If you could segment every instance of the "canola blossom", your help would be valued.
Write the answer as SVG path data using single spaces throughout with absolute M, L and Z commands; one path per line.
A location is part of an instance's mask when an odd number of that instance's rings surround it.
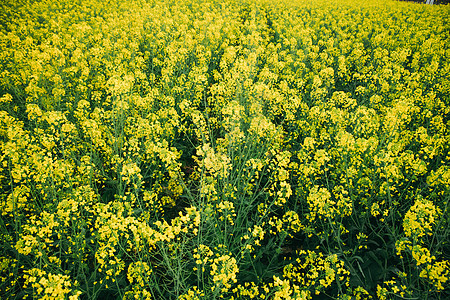
M 348 299 L 450 299 L 450 7 L 443 5 L 428 5 L 390 0 L 361 1 L 251 0 L 124 0 L 98 1 L 3 0 L 0 9 L 0 299 Z

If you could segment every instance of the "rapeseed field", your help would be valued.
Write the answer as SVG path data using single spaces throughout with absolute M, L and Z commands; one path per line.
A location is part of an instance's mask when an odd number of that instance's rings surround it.
M 236 0 L 3 0 L 0 8 L 0 299 L 450 299 L 450 7 L 383 0 L 370 1 Z

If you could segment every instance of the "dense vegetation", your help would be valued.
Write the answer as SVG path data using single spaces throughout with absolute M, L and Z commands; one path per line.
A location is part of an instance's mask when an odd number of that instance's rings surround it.
M 356 299 L 449 299 L 450 259 L 450 154 L 450 7 L 394 1 L 293 1 L 115 0 L 5 1 L 0 8 L 0 299 Z

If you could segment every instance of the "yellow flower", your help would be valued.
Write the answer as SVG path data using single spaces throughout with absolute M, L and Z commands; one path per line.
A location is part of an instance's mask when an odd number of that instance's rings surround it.
M 328 218 L 332 218 L 336 215 L 335 201 L 331 199 L 331 193 L 327 189 L 322 187 L 314 186 L 310 191 L 309 196 L 308 194 L 307 200 L 309 205 L 310 213 L 308 217 L 312 222 L 316 217 L 316 216 L 320 218 L 324 217 Z
M 7 93 L 5 94 L 1 97 L 0 98 L 0 104 L 4 103 L 8 103 L 12 102 L 13 99 L 11 95 Z
M 428 264 L 420 273 L 420 277 L 429 279 L 432 284 L 438 289 L 436 290 L 444 290 L 444 286 L 446 285 L 449 280 L 450 268 L 450 263 L 447 261 L 439 261 L 441 262 L 436 262 L 432 264 Z
M 214 259 L 211 265 L 211 269 L 210 273 L 213 277 L 213 281 L 215 285 L 213 288 L 214 291 L 217 288 L 221 288 L 221 291 L 224 292 L 231 288 L 232 283 L 237 283 L 236 275 L 239 271 L 236 260 L 235 258 L 228 255 L 223 255 Z
M 37 268 L 32 269 L 24 271 L 24 277 L 25 281 L 24 285 L 25 289 L 30 283 L 34 292 L 30 296 L 34 297 L 38 296 L 43 299 L 64 299 L 68 296 L 72 299 L 77 299 L 81 295 L 81 291 L 73 290 L 72 287 L 72 282 L 69 276 L 65 275 L 49 273 Z M 77 284 L 75 280 L 75 285 Z
M 410 208 L 406 214 L 403 221 L 403 226 L 405 233 L 406 237 L 411 237 L 415 239 L 422 239 L 426 235 L 432 235 L 433 230 L 433 226 L 439 218 L 441 214 L 441 210 L 432 203 L 434 202 L 421 198 L 419 198 Z
M 128 268 L 127 277 L 130 283 L 133 284 L 135 281 L 137 285 L 138 285 L 142 287 L 149 282 L 148 279 L 149 274 L 152 273 L 152 270 L 146 262 L 136 261 L 138 262 L 131 263 Z

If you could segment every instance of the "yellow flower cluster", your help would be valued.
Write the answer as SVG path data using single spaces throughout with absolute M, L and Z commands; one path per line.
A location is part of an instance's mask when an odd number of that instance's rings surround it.
M 215 258 L 212 261 L 210 274 L 215 285 L 212 288 L 213 291 L 215 291 L 219 288 L 221 292 L 225 292 L 230 288 L 232 283 L 236 283 L 237 281 L 236 276 L 239 271 L 239 269 L 236 263 L 236 259 L 227 255 L 223 255 Z
M 344 262 L 338 259 L 336 254 L 325 257 L 321 252 L 307 251 L 302 250 L 297 253 L 300 257 L 296 259 L 295 263 L 288 264 L 283 271 L 283 276 L 298 286 L 297 289 L 307 290 L 317 295 L 324 291 L 333 284 L 337 285 L 341 291 L 347 286 L 349 285 L 349 276 L 350 272 L 345 268 Z
M 79 297 L 82 293 L 76 290 L 72 290 L 72 285 L 77 285 L 76 281 L 74 284 L 73 284 L 68 275 L 57 274 L 47 273 L 43 270 L 36 268 L 25 271 L 24 280 L 25 278 L 24 288 L 27 288 L 29 286 L 35 291 L 35 295 L 39 297 L 39 299 L 67 299 L 72 300 L 79 299 Z
M 405 234 L 408 238 L 421 240 L 426 235 L 431 236 L 433 233 L 433 227 L 440 218 L 441 216 L 441 210 L 433 204 L 433 202 L 428 200 L 422 199 L 418 199 L 409 209 L 404 218 L 403 225 L 404 230 Z
M 435 289 L 439 291 L 443 290 L 445 285 L 449 280 L 450 268 L 450 264 L 448 260 L 444 260 L 438 261 L 436 256 L 432 255 L 429 249 L 420 245 L 414 245 L 408 240 L 403 240 L 396 243 L 397 254 L 403 259 L 403 252 L 410 253 L 413 259 L 413 261 L 419 271 L 419 276 L 422 280 L 425 279 L 425 282 L 429 283 Z
M 109 0 L 50 1 L 4 0 L 0 5 L 0 250 L 0 297 L 7 299 L 33 298 L 40 299 L 110 299 L 311 299 L 325 295 L 335 299 L 449 298 L 450 263 L 448 255 L 450 195 L 450 103 L 450 45 L 448 41 L 449 7 L 387 0 L 366 1 L 238 0 L 213 1 L 205 0 Z

